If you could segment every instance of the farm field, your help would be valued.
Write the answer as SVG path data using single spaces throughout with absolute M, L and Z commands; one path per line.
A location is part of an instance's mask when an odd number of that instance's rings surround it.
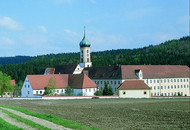
M 50 114 L 69 120 L 75 121 L 84 125 L 95 128 L 102 129 L 190 129 L 190 98 L 182 98 L 180 99 L 100 99 L 66 100 L 22 100 L 4 99 L 0 99 L 0 105 L 11 106 L 31 110 L 29 111 L 46 114 Z

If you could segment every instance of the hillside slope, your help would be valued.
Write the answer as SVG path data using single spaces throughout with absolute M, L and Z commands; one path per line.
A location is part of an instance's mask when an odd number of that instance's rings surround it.
M 150 65 L 148 64 L 157 65 L 155 64 L 162 65 L 188 65 L 190 68 L 190 37 L 188 36 L 189 37 L 184 37 L 178 40 L 174 40 L 166 41 L 165 43 L 161 43 L 160 45 L 153 46 L 151 45 L 147 47 L 136 49 L 123 49 L 113 50 L 98 52 L 94 52 L 91 54 L 92 58 L 93 66 L 103 66 L 121 64 L 136 65 L 143 64 Z M 73 64 L 78 64 L 79 62 L 79 53 L 64 53 L 60 54 L 51 54 L 39 56 L 33 58 L 25 63 L 16 64 L 12 64 L 0 66 L 0 70 L 9 75 L 14 79 L 16 79 L 16 81 L 23 80 L 27 74 L 38 74 L 42 71 L 41 70 L 47 67 L 56 66 L 54 65 Z

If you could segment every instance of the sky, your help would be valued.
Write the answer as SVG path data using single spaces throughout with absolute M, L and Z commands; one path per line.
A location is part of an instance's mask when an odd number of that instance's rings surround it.
M 91 43 L 91 51 L 95 52 L 114 49 L 130 49 L 143 47 L 151 45 L 156 45 L 168 40 L 177 39 L 189 35 L 189 0 L 0 0 L 0 57 L 4 57 L 21 55 L 28 56 L 34 56 L 53 53 L 55 54 L 73 52 L 79 52 L 79 44 L 83 37 L 84 33 L 84 25 L 86 28 L 86 37 Z

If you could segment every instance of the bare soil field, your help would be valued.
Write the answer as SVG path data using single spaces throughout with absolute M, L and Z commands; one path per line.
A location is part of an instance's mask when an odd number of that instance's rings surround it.
M 0 99 L 0 105 L 11 106 L 27 109 L 33 112 L 43 113 L 50 114 L 69 120 L 75 121 L 84 125 L 101 129 L 190 129 L 190 98 L 182 99 L 184 98 L 180 99 L 100 99 L 66 100 L 22 100 L 4 99 Z

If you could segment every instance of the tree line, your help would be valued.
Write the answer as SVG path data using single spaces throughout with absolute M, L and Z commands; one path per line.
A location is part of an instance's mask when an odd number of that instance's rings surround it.
M 167 41 L 158 45 L 151 45 L 147 47 L 142 48 L 130 49 L 124 49 L 110 50 L 98 52 L 92 52 L 91 54 L 93 65 L 94 66 L 104 66 L 121 64 L 124 65 L 159 65 L 186 65 L 190 67 L 190 37 L 188 36 L 184 37 L 177 40 L 173 40 Z M 78 64 L 80 61 L 80 54 L 78 53 L 62 53 L 60 54 L 51 54 L 38 56 L 34 57 L 30 60 L 24 63 L 12 64 L 4 65 L 0 66 L 0 71 L 7 74 L 7 75 L 11 76 L 12 79 L 15 79 L 17 83 L 20 81 L 24 81 L 26 75 L 33 74 L 43 74 L 45 68 L 54 66 L 59 65 L 74 64 Z

